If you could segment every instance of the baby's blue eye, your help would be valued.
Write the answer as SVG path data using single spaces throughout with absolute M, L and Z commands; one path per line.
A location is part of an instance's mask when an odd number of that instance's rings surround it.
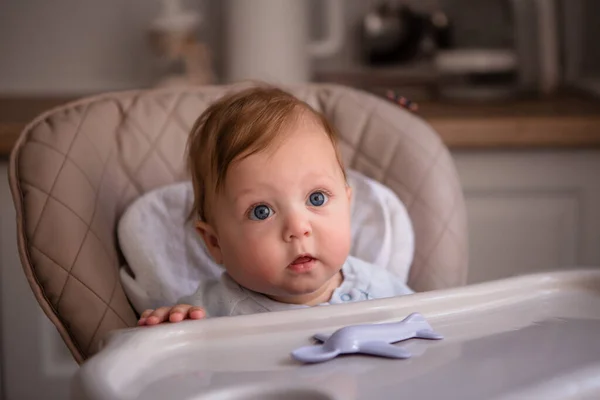
M 255 220 L 264 220 L 268 218 L 272 213 L 272 211 L 268 206 L 264 205 L 258 205 L 251 210 L 249 215 L 250 219 Z
M 314 206 L 319 207 L 325 204 L 328 200 L 328 196 L 322 192 L 321 191 L 318 191 L 311 193 L 309 197 L 309 202 L 311 206 Z

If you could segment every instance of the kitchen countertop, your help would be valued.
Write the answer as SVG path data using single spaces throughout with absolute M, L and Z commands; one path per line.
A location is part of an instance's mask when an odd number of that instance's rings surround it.
M 453 149 L 547 148 L 600 148 L 600 100 L 586 98 L 570 95 L 541 100 L 518 100 L 494 103 L 454 103 L 438 101 L 427 101 L 419 104 L 418 114 L 430 123 L 439 134 L 446 145 Z M 75 97 L 61 96 L 54 97 L 32 96 L 26 97 L 0 96 L 0 156 L 6 157 L 10 152 L 15 142 L 27 123 L 41 113 L 51 108 L 75 99 Z
M 452 149 L 462 149 L 485 148 L 489 149 L 508 148 L 581 148 L 600 147 L 600 100 L 571 95 L 541 100 L 520 100 L 492 103 L 466 104 L 442 102 L 425 102 L 420 105 L 419 114 L 425 118 L 440 135 L 443 141 Z

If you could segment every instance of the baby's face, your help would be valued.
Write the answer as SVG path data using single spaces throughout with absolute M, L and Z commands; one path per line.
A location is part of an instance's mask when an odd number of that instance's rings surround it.
M 218 247 L 211 250 L 215 258 L 222 263 L 233 279 L 243 286 L 286 303 L 309 303 L 323 292 L 337 286 L 340 276 L 339 272 L 349 253 L 350 245 L 350 190 L 347 186 L 332 144 L 327 135 L 317 123 L 302 119 L 286 133 L 286 139 L 269 150 L 254 154 L 230 166 L 222 193 L 215 197 L 213 210 L 214 232 Z

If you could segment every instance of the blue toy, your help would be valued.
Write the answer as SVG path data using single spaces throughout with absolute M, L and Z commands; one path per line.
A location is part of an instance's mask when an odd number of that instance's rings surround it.
M 393 323 L 356 325 L 344 327 L 336 331 L 330 336 L 322 334 L 317 334 L 313 337 L 324 344 L 302 347 L 292 352 L 292 357 L 299 361 L 306 363 L 316 363 L 330 360 L 341 354 L 359 353 L 389 358 L 404 359 L 411 357 L 411 353 L 404 348 L 392 345 L 393 343 L 413 338 L 436 340 L 442 339 L 443 336 L 433 331 L 430 325 L 420 313 L 412 313 L 402 321 Z

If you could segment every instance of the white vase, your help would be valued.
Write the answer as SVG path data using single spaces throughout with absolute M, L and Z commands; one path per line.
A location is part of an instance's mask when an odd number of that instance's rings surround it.
M 309 38 L 309 28 L 310 24 L 308 8 L 309 0 L 226 0 L 225 5 L 226 26 L 225 39 L 225 81 L 230 82 L 245 80 L 260 80 L 276 84 L 289 84 L 307 82 L 311 77 L 311 58 L 333 55 L 341 47 L 344 35 L 343 12 L 343 0 L 327 0 L 322 2 L 325 8 L 326 37 L 319 41 L 310 43 Z

